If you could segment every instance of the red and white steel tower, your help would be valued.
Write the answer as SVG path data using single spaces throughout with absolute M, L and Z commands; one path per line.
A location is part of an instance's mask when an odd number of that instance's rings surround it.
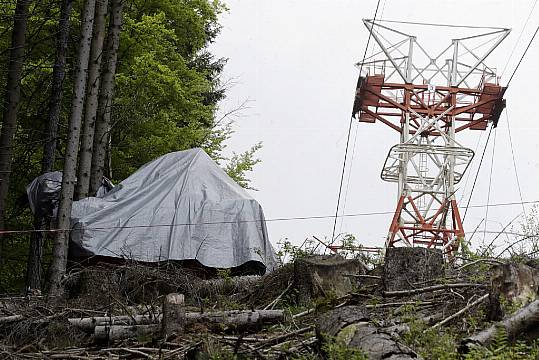
M 464 236 L 462 221 L 455 195 L 456 185 L 460 182 L 474 155 L 474 151 L 460 144 L 456 135 L 465 130 L 485 130 L 489 121 L 495 127 L 505 105 L 504 94 L 506 88 L 500 86 L 495 69 L 485 64 L 485 60 L 509 34 L 511 29 L 466 27 L 466 36 L 454 39 L 438 53 L 431 55 L 419 41 L 417 37 L 385 25 L 396 26 L 398 22 L 363 20 L 376 44 L 377 52 L 356 65 L 360 70 L 353 113 L 361 123 L 383 123 L 400 134 L 400 142 L 390 149 L 381 173 L 381 178 L 385 181 L 398 183 L 398 197 L 396 209 L 389 230 L 385 246 L 425 246 L 429 248 L 440 248 L 449 257 L 455 252 Z M 399 22 L 405 24 L 415 26 L 432 36 L 433 29 L 439 29 L 439 25 Z M 456 27 L 462 31 L 463 27 L 443 25 L 445 31 Z

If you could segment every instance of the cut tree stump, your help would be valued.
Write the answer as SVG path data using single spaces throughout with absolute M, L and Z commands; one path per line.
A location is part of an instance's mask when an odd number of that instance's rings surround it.
M 165 296 L 163 302 L 162 332 L 162 336 L 165 340 L 170 334 L 179 334 L 183 333 L 186 321 L 186 316 L 184 302 L 184 298 L 183 294 L 172 293 Z
M 501 304 L 502 299 L 522 306 L 527 304 L 536 299 L 539 288 L 539 270 L 523 264 L 508 263 L 494 266 L 492 270 L 489 315 L 489 319 L 497 321 L 503 319 L 504 313 Z
M 353 290 L 354 281 L 350 274 L 365 274 L 367 270 L 366 266 L 360 261 L 356 259 L 346 259 L 337 255 L 325 256 L 319 255 L 297 259 L 294 263 L 293 287 L 296 291 L 297 295 L 297 303 L 303 305 L 308 304 L 314 299 L 332 294 L 340 298 Z
M 387 248 L 384 263 L 384 273 L 383 277 L 384 283 L 384 288 L 386 292 L 407 290 L 423 286 L 428 282 L 444 276 L 444 261 L 441 249 L 431 249 L 419 247 L 400 247 L 398 248 Z

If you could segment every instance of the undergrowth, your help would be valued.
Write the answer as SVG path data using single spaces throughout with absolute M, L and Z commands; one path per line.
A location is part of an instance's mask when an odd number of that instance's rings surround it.
M 422 321 L 412 316 L 406 318 L 406 316 L 402 318 L 409 326 L 409 331 L 402 336 L 403 341 L 425 359 L 438 360 L 455 360 L 459 359 L 468 360 L 534 360 L 539 359 L 539 341 L 528 343 L 521 341 L 514 343 L 510 342 L 504 329 L 500 328 L 492 344 L 487 347 L 472 347 L 468 353 L 464 355 L 458 354 L 459 339 L 461 338 L 455 331 L 448 327 L 441 329 L 433 329 Z

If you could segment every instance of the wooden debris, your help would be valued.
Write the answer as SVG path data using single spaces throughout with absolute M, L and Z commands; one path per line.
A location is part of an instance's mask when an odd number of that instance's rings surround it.
M 433 329 L 441 326 L 454 319 L 458 317 L 470 309 L 478 305 L 487 299 L 488 299 L 489 295 L 488 293 L 487 293 L 468 305 L 457 312 L 432 326 Z
M 460 288 L 471 287 L 479 287 L 483 286 L 482 284 L 470 283 L 456 283 L 452 284 L 442 284 L 408 290 L 404 290 L 386 291 L 384 292 L 384 296 L 388 297 L 395 296 L 393 297 L 403 296 L 407 296 L 436 291 L 441 290 Z
M 15 322 L 23 319 L 25 317 L 22 315 L 12 315 L 10 316 L 0 317 L 0 324 Z

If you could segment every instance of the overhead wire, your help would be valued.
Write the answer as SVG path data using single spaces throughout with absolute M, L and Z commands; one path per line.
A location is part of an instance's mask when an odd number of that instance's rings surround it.
M 468 171 L 464 185 L 464 186 L 461 191 L 461 195 L 459 200 L 458 203 L 461 203 L 465 195 L 465 192 L 468 185 L 471 174 L 471 171 Z M 474 150 L 474 154 L 478 152 L 477 151 L 479 148 L 483 134 L 483 132 L 480 132 L 477 143 Z
M 481 29 L 501 30 L 505 30 L 505 28 L 499 27 L 478 26 L 462 25 L 447 24 L 437 23 L 431 23 L 417 22 L 409 21 L 389 20 L 380 20 L 377 22 L 393 23 L 402 24 L 417 25 L 426 26 L 441 27 L 458 28 Z
M 491 164 L 490 168 L 489 181 L 487 196 L 487 200 L 485 214 L 485 218 L 483 235 L 483 239 L 485 238 L 488 219 L 489 205 L 491 192 L 492 180 L 493 169 L 495 156 L 497 133 L 496 128 L 494 131 L 494 138 L 492 148 Z
M 157 228 L 172 227 L 206 225 L 232 224 L 249 223 L 266 223 L 288 221 L 319 220 L 322 219 L 331 219 L 335 217 L 335 215 L 316 215 L 312 216 L 278 217 L 277 218 L 244 220 L 218 221 L 197 222 L 191 223 L 192 222 L 169 224 L 128 225 L 120 226 L 84 227 L 85 230 L 104 230 L 102 231 L 117 229 Z M 43 230 L 39 229 L 22 229 L 18 230 L 4 230 L 0 231 L 0 234 L 20 234 L 38 232 L 53 232 L 78 230 L 76 229 L 47 229 Z M 373 211 L 369 212 L 364 212 L 338 215 L 338 217 L 357 217 L 372 216 L 394 214 L 394 211 Z M 468 205 L 469 208 L 500 207 L 521 205 L 521 201 L 517 202 L 509 202 L 489 204 Z M 539 200 L 534 200 L 532 201 L 525 201 L 524 204 L 539 204 Z
M 508 112 L 507 108 L 505 108 L 506 120 L 508 128 L 508 132 L 512 157 L 513 166 L 514 168 L 517 185 L 520 199 L 521 200 L 523 213 L 525 217 L 525 221 L 527 222 L 528 220 L 525 206 L 524 205 L 523 197 L 517 167 L 515 158 L 515 154 L 513 145 L 509 119 Z
M 479 173 L 485 154 L 492 131 L 493 128 L 491 124 L 487 138 L 484 149 L 483 150 L 477 170 L 468 200 L 464 215 L 463 216 L 463 222 L 465 221 L 467 213 L 473 194 L 477 181 Z
M 513 72 L 507 83 L 506 87 L 510 87 L 509 86 L 512 80 L 520 66 L 523 60 L 532 44 L 536 36 L 539 31 L 539 25 L 538 25 L 535 31 L 526 48 L 522 55 Z
M 358 123 L 356 122 L 354 137 L 352 148 L 352 153 L 351 155 L 346 188 L 344 195 L 342 210 L 343 214 L 346 210 L 346 207 L 350 184 L 355 155 L 357 139 L 358 135 L 359 127 Z M 386 0 L 383 0 L 382 6 L 379 19 L 382 19 L 385 9 L 386 4 Z M 342 217 L 339 229 L 339 233 L 342 233 L 342 229 L 344 221 L 344 217 Z M 371 49 L 371 58 L 373 55 L 375 50 L 375 46 L 376 45 L 372 44 Z M 332 242 L 336 241 L 333 234 L 331 241 Z
M 346 144 L 344 157 L 339 188 L 336 209 L 334 219 L 333 229 L 332 234 L 332 240 L 334 239 L 337 222 L 338 214 L 340 203 L 341 196 L 345 173 L 350 140 L 351 130 L 354 117 L 353 114 L 351 114 L 348 131 Z M 371 27 L 368 38 L 363 57 L 363 62 L 366 57 L 372 35 L 373 27 Z M 380 0 L 378 0 L 377 5 L 375 10 L 374 19 L 375 20 L 378 13 L 379 6 L 380 4 Z M 360 70 L 360 76 L 361 74 L 363 64 L 361 65 Z
M 526 20 L 514 45 L 506 63 L 500 75 L 502 78 L 516 49 L 519 43 L 530 19 L 537 4 L 538 0 L 535 0 Z

